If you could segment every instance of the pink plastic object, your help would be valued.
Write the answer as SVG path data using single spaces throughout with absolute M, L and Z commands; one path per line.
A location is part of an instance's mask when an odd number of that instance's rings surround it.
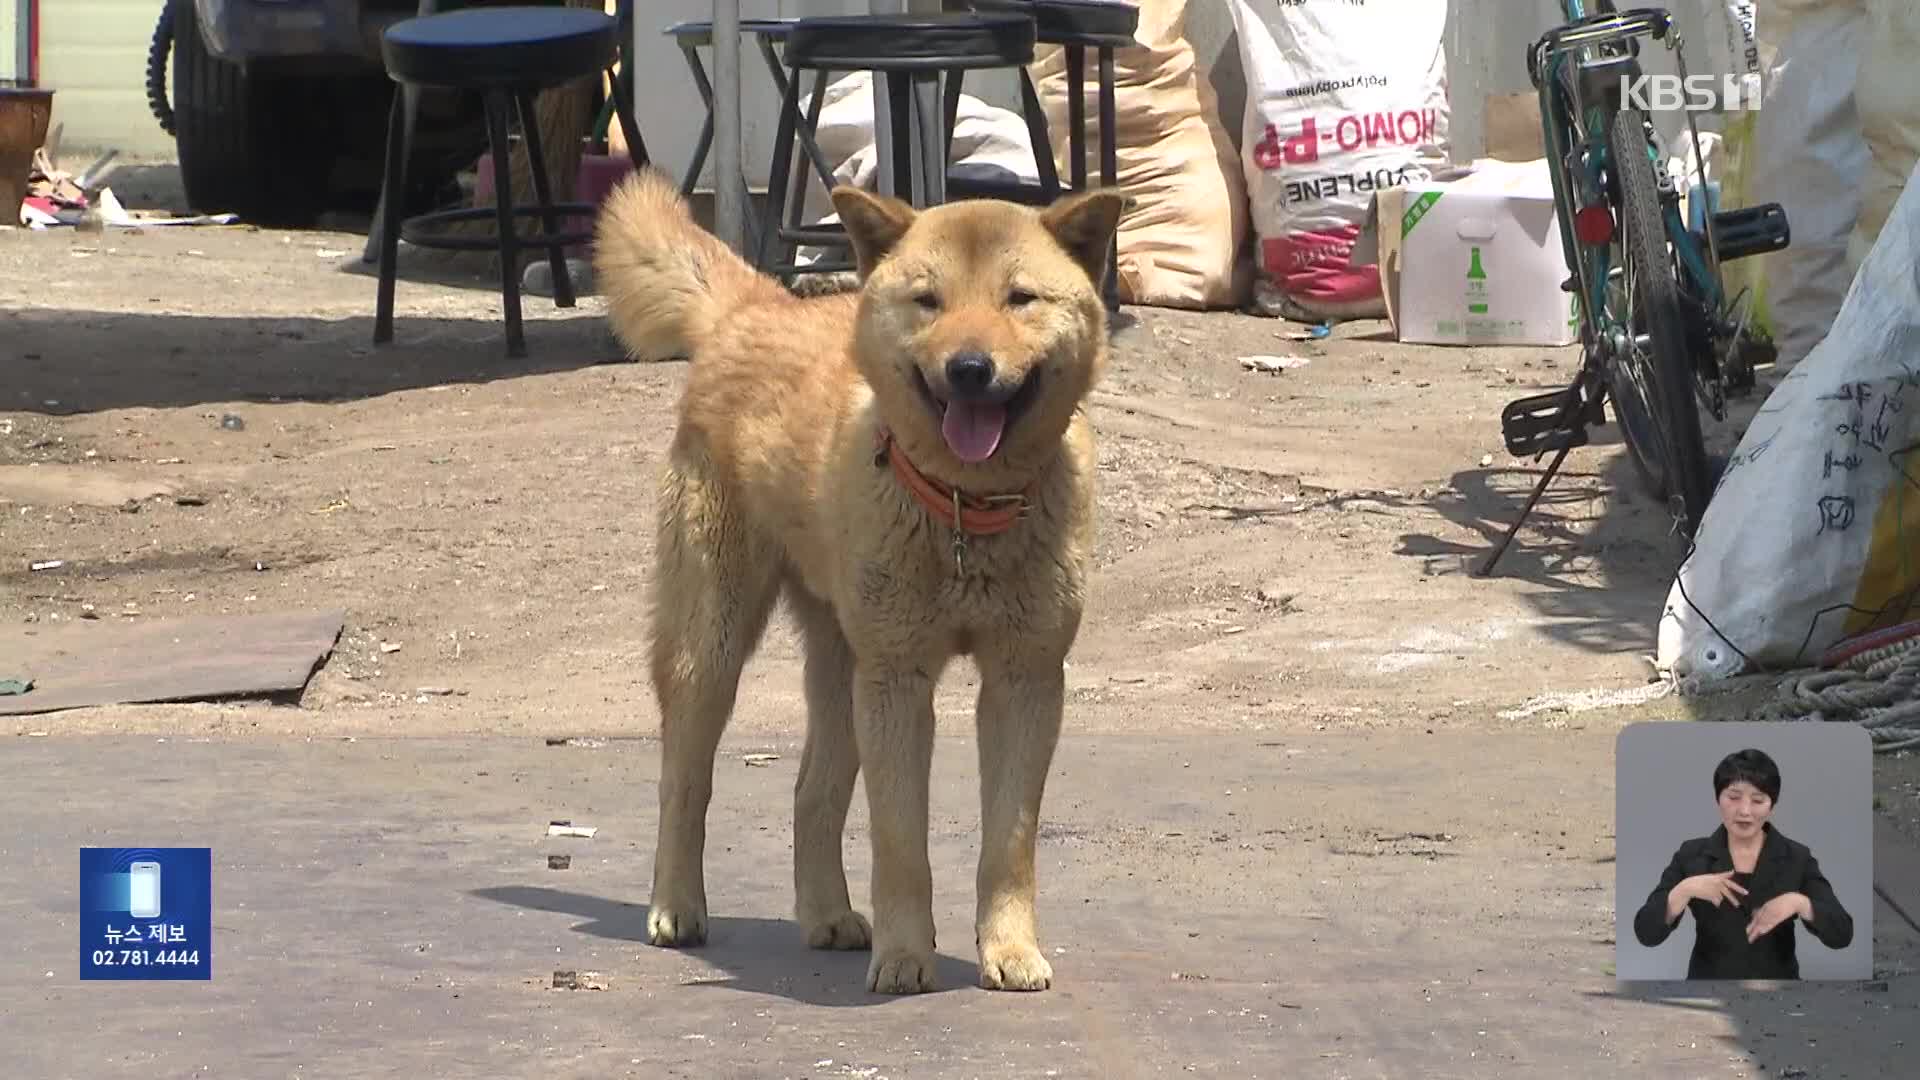
M 589 153 L 582 155 L 576 174 L 573 200 L 599 208 L 621 180 L 634 170 L 631 158 L 624 155 Z M 483 206 L 493 193 L 493 172 L 490 154 L 483 154 L 477 163 L 474 203 Z M 579 218 L 571 218 L 562 228 L 579 228 Z M 592 245 L 575 245 L 570 251 L 587 250 Z

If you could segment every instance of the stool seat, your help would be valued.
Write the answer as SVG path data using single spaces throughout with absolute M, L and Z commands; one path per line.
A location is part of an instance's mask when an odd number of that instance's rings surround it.
M 382 35 L 382 56 L 389 75 L 399 82 L 448 88 L 475 89 L 502 86 L 544 88 L 563 84 L 609 67 L 617 56 L 619 41 L 618 19 L 601 11 L 560 7 L 481 7 L 407 19 L 394 24 Z
M 712 23 L 708 20 L 682 21 L 670 26 L 663 33 L 687 44 L 708 45 L 712 39 Z M 766 19 L 741 19 L 738 24 L 742 32 L 776 38 L 784 38 L 798 20 L 798 17 Z
M 1139 21 L 1139 9 L 1135 4 L 1113 0 L 971 0 L 977 11 L 1024 13 L 1035 20 L 1037 41 L 1046 44 L 1125 48 L 1137 44 L 1134 37 Z
M 904 15 L 900 16 L 833 16 L 801 18 L 795 22 L 787 38 L 785 57 L 790 67 L 840 70 L 903 71 L 974 69 L 1019 66 L 1032 62 L 1036 23 L 1030 16 L 1011 14 Z

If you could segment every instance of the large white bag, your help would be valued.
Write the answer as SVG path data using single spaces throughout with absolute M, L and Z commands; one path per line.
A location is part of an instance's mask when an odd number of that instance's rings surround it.
M 1707 25 L 1705 36 L 1706 73 L 1719 76 L 1724 80 L 1730 75 L 1738 80 L 1741 99 L 1749 103 L 1761 101 L 1763 67 L 1758 29 L 1757 3 L 1752 0 L 1703 0 Z M 1699 69 L 1690 65 L 1689 74 L 1699 73 Z
M 1874 244 L 1916 161 L 1920 159 L 1920 66 L 1912 57 L 1920 44 L 1920 7 L 1912 0 L 1867 0 L 1868 30 L 1865 55 L 1861 61 L 1856 92 L 1858 118 L 1871 156 L 1861 190 L 1859 214 L 1849 252 L 1852 264 L 1857 266 Z
M 1186 35 L 1187 0 L 1138 0 L 1139 17 L 1134 46 L 1114 51 L 1117 183 L 1130 201 L 1117 232 L 1118 292 L 1125 303 L 1191 309 L 1238 306 L 1248 286 L 1238 255 L 1246 231 L 1247 208 L 1243 174 L 1233 144 L 1220 119 L 1215 94 Z M 1047 119 L 1060 176 L 1069 177 L 1069 91 L 1064 47 L 1038 46 L 1030 70 Z M 1083 56 L 1086 116 L 1098 117 L 1096 56 Z M 1099 182 L 1098 139 L 1087 138 L 1087 176 Z
M 1302 317 L 1380 317 L 1386 314 L 1376 265 L 1351 266 L 1350 256 L 1375 190 L 1425 180 L 1448 160 L 1448 108 L 1444 42 L 1448 3 L 1443 0 L 1378 0 L 1306 4 L 1285 0 L 1229 0 L 1248 88 L 1243 124 L 1242 152 L 1263 284 L 1277 287 L 1287 302 L 1281 310 Z
M 1701 523 L 1694 551 L 1679 571 L 1659 627 L 1657 664 L 1679 676 L 1725 677 L 1751 671 L 1809 666 L 1841 638 L 1912 619 L 1920 608 L 1920 187 L 1910 180 L 1854 282 L 1829 333 L 1774 391 L 1743 437 Z
M 1772 334 L 1783 368 L 1799 363 L 1826 334 L 1847 293 L 1856 263 L 1848 260 L 1848 246 L 1860 205 L 1859 191 L 1869 159 L 1854 106 L 1854 90 L 1868 31 L 1863 0 L 1777 0 L 1768 21 L 1784 23 L 1777 64 L 1765 89 L 1764 106 L 1754 117 L 1746 203 L 1777 202 L 1785 209 L 1792 235 L 1790 246 L 1782 252 L 1752 258 L 1749 273 L 1738 263 L 1727 266 L 1729 285 L 1752 284 L 1764 305 L 1762 325 Z

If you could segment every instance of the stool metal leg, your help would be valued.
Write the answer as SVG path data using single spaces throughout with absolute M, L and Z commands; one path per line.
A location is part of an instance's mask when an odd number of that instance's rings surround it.
M 957 125 L 958 109 L 963 90 L 965 70 L 956 68 L 944 74 L 943 84 L 942 137 L 945 157 L 950 161 L 952 154 L 952 143 Z
M 800 147 L 824 185 L 832 186 L 834 169 L 817 143 L 816 136 L 819 115 L 823 106 L 823 96 L 831 73 L 830 69 L 815 69 L 814 89 L 810 96 L 808 122 L 799 129 L 797 136 Z M 784 64 L 771 38 L 757 34 L 756 40 L 778 94 L 784 94 L 788 77 Z
M 1065 50 L 1068 85 L 1070 160 L 1070 189 L 1076 191 L 1084 190 L 1087 185 L 1087 175 L 1085 150 L 1084 45 L 1067 45 Z
M 1117 132 L 1114 48 L 1102 45 L 1098 50 L 1098 91 L 1100 172 L 1102 185 L 1109 189 L 1117 189 Z M 1117 234 L 1108 251 L 1107 274 L 1103 289 L 1103 297 L 1110 312 L 1119 310 L 1117 255 L 1118 239 Z
M 378 242 L 378 283 L 374 342 L 381 345 L 393 339 L 394 298 L 398 247 L 411 134 L 410 87 L 396 86 L 391 109 L 380 203 L 376 210 L 374 232 Z
M 506 92 L 496 90 L 485 93 L 485 106 L 491 159 L 494 175 L 502 296 L 506 327 L 507 351 L 510 358 L 522 358 L 526 356 L 519 288 L 519 241 L 514 222 L 507 117 L 512 102 Z M 535 166 L 536 176 L 541 169 Z
M 635 116 L 630 84 L 609 69 L 607 73 L 617 119 L 621 126 L 623 136 L 626 142 L 629 156 L 636 168 L 645 168 L 650 162 L 650 156 L 647 151 Z
M 402 157 L 410 156 L 418 114 L 418 90 L 403 84 L 395 85 L 394 106 L 389 116 L 403 116 L 404 131 L 401 137 Z M 376 206 L 373 220 L 362 256 L 362 263 L 375 263 L 381 247 L 382 226 L 385 208 L 391 200 L 386 193 L 383 174 L 383 186 L 381 198 Z M 400 192 L 405 193 L 404 162 Z M 393 121 L 390 117 L 390 145 Z M 404 204 L 404 195 L 397 196 Z M 389 148 L 389 156 L 394 152 Z
M 798 118 L 797 92 L 799 83 L 797 70 L 789 81 L 782 97 L 773 156 L 768 178 L 767 212 L 759 247 L 759 268 L 770 273 L 792 261 L 781 233 L 781 223 L 786 215 L 789 184 L 792 167 L 792 152 Z M 778 274 L 782 281 L 788 281 L 791 276 L 783 271 Z
M 556 211 L 538 126 L 532 95 L 523 91 L 514 94 L 527 151 L 533 185 L 541 212 L 541 225 L 548 239 L 557 237 L 561 232 L 560 216 Z M 547 244 L 556 307 L 573 308 L 577 302 L 566 264 L 564 246 L 556 241 Z
M 913 165 L 914 153 L 911 128 L 912 96 L 909 73 L 889 71 L 884 74 L 888 142 L 884 146 L 888 152 L 881 155 L 883 192 L 909 202 L 916 207 L 924 207 L 922 186 L 918 183 Z
M 802 148 L 813 147 L 812 157 L 820 153 L 813 142 L 811 133 L 817 129 L 824 102 L 824 92 L 831 73 L 826 69 L 816 70 L 807 116 L 796 127 L 795 138 Z M 807 184 L 806 162 L 796 161 L 790 169 L 788 178 L 793 187 L 794 196 L 790 201 L 785 219 L 787 229 L 798 230 L 806 225 L 806 210 Z M 813 165 L 825 188 L 830 192 L 835 183 L 832 169 L 824 167 L 824 158 Z M 778 229 L 781 218 L 777 214 L 772 219 L 774 228 Z M 798 260 L 798 245 L 793 248 L 792 258 Z M 796 70 L 793 82 L 798 87 L 799 74 Z M 783 77 L 780 86 L 786 85 Z
M 935 71 L 911 72 L 910 80 L 912 108 L 911 117 L 915 145 L 920 168 L 919 205 L 923 207 L 939 206 L 946 202 L 945 176 L 948 165 L 947 138 L 944 126 L 939 72 Z
M 689 166 L 682 180 L 681 189 L 683 196 L 689 196 L 693 193 L 711 147 L 713 138 L 713 89 L 699 58 L 696 44 L 682 41 L 681 48 L 704 106 L 705 114 Z
M 1048 123 L 1034 83 L 1028 70 L 1023 65 L 1019 73 L 1023 113 L 1031 142 L 1034 148 L 1036 169 L 1043 197 L 1049 203 L 1059 198 L 1061 194 L 1058 172 L 1055 164 Z

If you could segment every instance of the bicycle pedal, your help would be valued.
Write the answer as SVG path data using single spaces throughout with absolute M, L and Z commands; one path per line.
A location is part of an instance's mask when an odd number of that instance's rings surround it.
M 1775 366 L 1778 359 L 1778 348 L 1770 339 L 1758 339 L 1748 338 L 1742 344 L 1741 357 L 1749 373 L 1755 368 Z
M 1785 249 L 1790 245 L 1791 233 L 1785 209 L 1778 203 L 1767 203 L 1755 206 L 1716 212 L 1713 216 L 1714 236 L 1720 261 L 1725 262 Z
M 1570 390 L 1562 390 L 1514 400 L 1503 408 L 1501 419 L 1503 438 L 1510 455 L 1522 458 L 1586 445 L 1590 440 L 1585 426 L 1580 423 L 1582 413 L 1590 411 L 1576 406 L 1570 409 Z

